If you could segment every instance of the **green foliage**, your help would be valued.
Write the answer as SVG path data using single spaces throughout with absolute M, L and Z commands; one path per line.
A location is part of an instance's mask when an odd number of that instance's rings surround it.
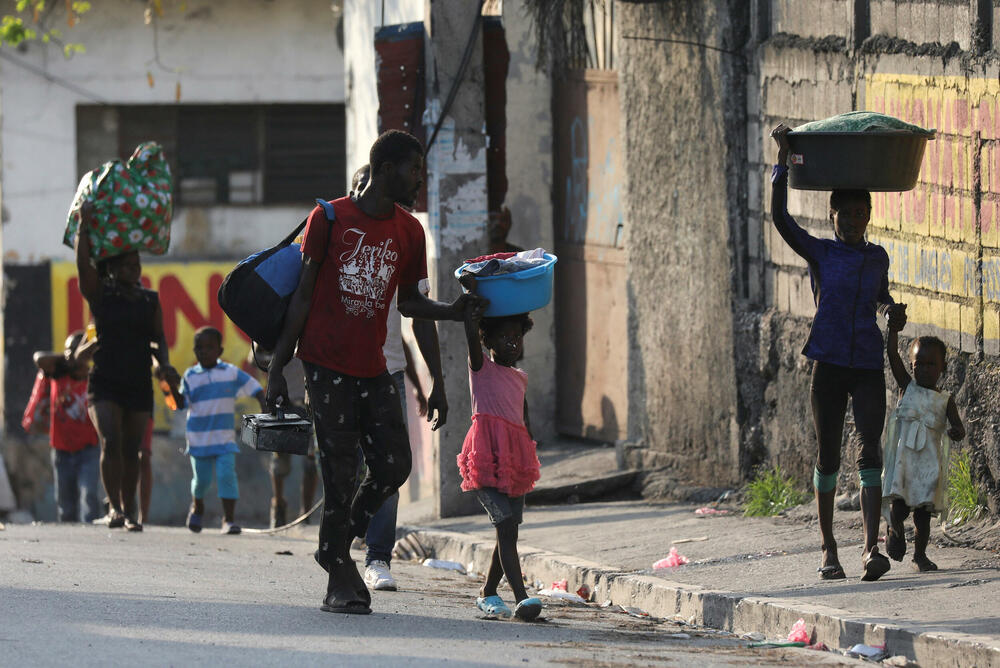
M 47 6 L 46 0 L 16 0 L 15 13 L 3 15 L 0 19 L 0 46 L 16 47 L 26 42 L 38 40 L 45 44 L 55 42 L 61 46 L 65 57 L 70 58 L 73 54 L 86 52 L 83 45 L 75 43 L 60 43 L 61 33 L 57 29 L 48 27 L 43 16 Z M 91 2 L 75 1 L 68 3 L 69 14 L 67 20 L 69 26 L 73 27 L 82 15 L 91 10 Z M 18 16 L 25 13 L 26 17 Z
M 985 511 L 987 501 L 985 495 L 977 484 L 973 474 L 968 451 L 964 451 L 953 455 L 948 477 L 949 517 L 954 524 L 960 524 L 979 516 Z
M 25 26 L 23 19 L 14 16 L 6 15 L 0 21 L 0 43 L 12 46 L 16 46 L 25 41 L 29 41 L 35 39 L 37 35 L 36 31 Z
M 807 497 L 792 476 L 785 476 L 778 465 L 772 469 L 759 474 L 746 488 L 746 500 L 744 508 L 744 516 L 774 516 L 789 508 L 796 506 L 806 501 Z

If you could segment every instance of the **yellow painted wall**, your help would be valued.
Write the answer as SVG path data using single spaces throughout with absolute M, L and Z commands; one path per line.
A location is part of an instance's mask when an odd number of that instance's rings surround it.
M 233 263 L 205 262 L 147 263 L 143 266 L 143 281 L 149 288 L 159 292 L 171 362 L 181 374 L 189 367 L 196 363 L 193 351 L 194 332 L 201 326 L 208 325 L 215 326 L 223 332 L 224 360 L 250 370 L 245 364 L 250 348 L 249 340 L 225 317 L 216 300 L 218 287 L 225 276 L 233 267 Z M 66 262 L 51 264 L 52 306 L 52 341 L 61 342 L 72 331 L 85 328 L 90 319 L 89 312 L 78 290 L 75 264 Z M 170 425 L 170 412 L 163 403 L 162 393 L 157 389 L 154 393 L 155 400 L 154 415 L 157 429 L 168 429 Z M 238 412 L 258 412 L 256 401 L 251 400 L 238 404 Z

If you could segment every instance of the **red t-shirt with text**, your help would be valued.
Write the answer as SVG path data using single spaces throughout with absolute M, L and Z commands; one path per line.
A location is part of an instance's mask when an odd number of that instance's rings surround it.
M 67 374 L 56 378 L 50 378 L 50 441 L 53 449 L 69 452 L 77 452 L 88 446 L 98 445 L 98 436 L 87 411 L 87 379 L 76 380 Z
M 382 219 L 372 218 L 363 213 L 348 196 L 332 201 L 336 218 L 331 224 L 321 207 L 316 207 L 309 217 L 301 251 L 314 261 L 322 262 L 313 292 L 309 314 L 298 345 L 298 356 L 304 360 L 354 377 L 373 377 L 385 372 L 386 365 L 382 350 L 386 338 L 388 305 L 399 285 L 412 285 L 427 277 L 424 229 L 415 218 L 397 205 L 391 218 Z

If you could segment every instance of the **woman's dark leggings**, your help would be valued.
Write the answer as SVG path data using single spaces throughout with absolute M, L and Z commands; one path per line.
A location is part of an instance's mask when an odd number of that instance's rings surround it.
M 861 449 L 857 463 L 863 487 L 879 486 L 882 465 L 881 436 L 885 418 L 886 403 L 884 371 L 880 370 L 851 368 L 815 361 L 810 391 L 813 415 L 819 450 L 814 480 L 816 488 L 822 492 L 831 491 L 835 486 L 840 464 L 842 439 L 848 396 L 851 397 L 855 425 L 861 440 Z
M 305 362 L 306 379 L 316 432 L 325 496 L 324 512 L 319 533 L 320 556 L 328 565 L 349 562 L 349 543 L 352 538 L 365 536 L 369 522 L 382 505 L 408 478 L 411 468 L 411 453 L 396 384 L 388 373 L 372 378 L 356 378 Z M 360 487 L 356 487 L 358 471 L 359 442 L 368 468 Z

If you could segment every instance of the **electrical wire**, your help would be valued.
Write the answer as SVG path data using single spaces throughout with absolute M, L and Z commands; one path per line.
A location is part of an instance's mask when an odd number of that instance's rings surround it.
M 311 509 L 291 522 L 278 527 L 267 529 L 251 529 L 246 528 L 242 529 L 242 533 L 261 534 L 272 534 L 284 531 L 303 522 L 315 512 L 323 503 L 325 499 L 325 493 Z
M 472 52 L 476 37 L 482 22 L 482 9 L 486 0 L 479 0 L 474 21 L 466 44 L 461 63 L 453 81 L 444 105 L 441 111 L 437 122 L 425 149 L 425 156 L 432 147 L 457 94 L 458 89 L 471 59 Z
M 24 69 L 48 81 L 53 84 L 64 88 L 101 105 L 106 105 L 110 103 L 96 94 L 71 82 L 51 74 L 44 69 L 14 56 L 10 54 L 4 49 L 0 49 L 0 58 L 16 66 Z
M 653 37 L 629 35 L 626 35 L 621 38 L 642 41 L 648 41 L 668 43 L 679 44 L 699 47 L 720 52 L 738 56 L 742 58 L 743 54 L 737 51 L 694 41 L 666 38 Z

